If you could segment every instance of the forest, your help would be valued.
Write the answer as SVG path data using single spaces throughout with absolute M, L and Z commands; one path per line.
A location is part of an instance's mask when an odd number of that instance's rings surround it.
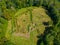
M 60 0 L 0 0 L 0 45 L 60 45 Z

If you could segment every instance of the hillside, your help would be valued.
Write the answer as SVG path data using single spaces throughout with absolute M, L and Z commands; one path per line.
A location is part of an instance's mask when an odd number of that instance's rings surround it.
M 16 42 L 16 45 L 22 44 L 21 45 L 27 45 L 30 44 L 31 45 L 32 44 L 32 45 L 36 45 L 38 38 L 37 37 L 38 35 L 44 34 L 44 31 L 46 26 L 44 25 L 44 23 L 49 23 L 49 22 L 52 22 L 51 18 L 48 16 L 48 14 L 47 15 L 45 9 L 42 8 L 42 7 L 28 7 L 28 8 L 23 8 L 19 10 L 19 11 L 15 14 L 16 15 L 15 17 L 14 20 L 9 20 L 9 22 L 8 22 L 8 29 L 10 29 L 9 31 L 7 29 L 6 38 L 12 38 L 11 40 L 13 39 L 13 42 Z M 12 34 L 9 35 L 13 35 L 10 37 L 8 35 L 10 31 L 12 31 Z M 11 24 L 11 21 L 15 21 L 13 22 L 13 25 Z M 13 26 L 13 30 L 11 30 L 11 27 Z M 52 26 L 52 24 L 47 24 Z M 21 10 L 23 10 L 22 13 Z M 25 42 L 25 41 L 28 41 L 28 42 Z M 20 41 L 17 40 L 19 39 Z M 19 13 L 20 11 L 21 13 Z M 18 37 L 20 37 L 18 38 Z M 21 39 L 21 38 L 23 38 Z M 23 40 L 23 39 L 25 39 Z M 31 40 L 31 39 L 33 39 Z M 22 41 L 21 41 L 22 40 Z
M 58 0 L 49 0 L 51 1 L 47 0 L 1 0 L 0 3 L 0 45 L 60 45 L 60 29 L 59 31 L 60 27 L 60 9 L 58 8 L 60 8 L 59 4 L 60 6 L 60 1 Z

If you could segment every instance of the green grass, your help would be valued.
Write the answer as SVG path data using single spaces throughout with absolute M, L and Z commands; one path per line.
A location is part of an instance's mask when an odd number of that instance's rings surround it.
M 0 29 L 1 28 L 5 30 L 7 28 L 8 22 L 8 21 L 3 18 L 0 17 L 0 27 L 1 25 Z
M 30 20 L 32 23 L 32 17 L 33 19 L 32 14 L 32 9 L 28 10 L 30 11 Z
M 34 39 L 36 35 L 34 34 L 37 34 L 35 30 L 34 32 L 31 32 L 30 37 L 29 39 L 23 37 L 17 36 L 13 36 L 12 34 L 11 39 L 11 41 L 15 43 L 17 45 L 21 45 L 19 44 L 24 45 L 36 45 L 36 41 L 35 43 Z
M 1 39 L 6 36 L 5 35 L 5 34 L 7 30 L 8 22 L 8 21 L 1 17 L 0 18 L 0 39 L 1 43 L 0 41 L 1 45 L 4 40 Z M 1 42 L 1 40 L 2 40 L 2 41 Z
M 44 32 L 44 29 L 45 28 L 44 25 L 41 23 L 45 21 L 51 21 L 51 19 L 49 18 L 49 16 L 45 13 L 45 10 L 43 8 L 40 7 L 27 7 L 27 8 L 22 8 L 22 9 L 20 9 L 16 12 L 15 16 L 10 20 L 11 23 L 9 23 L 11 26 L 8 28 L 8 30 L 7 29 L 6 36 L 7 38 L 10 39 L 12 42 L 15 43 L 16 45 L 36 45 L 37 42 L 37 35 L 38 35 Z M 15 27 L 18 23 L 16 24 L 15 20 L 16 21 L 17 18 L 17 22 L 19 22 L 20 27 L 19 28 L 20 28 L 20 30 L 26 31 L 26 34 L 27 32 L 30 32 L 30 38 L 21 37 L 21 36 L 15 36 L 13 35 L 14 32 L 10 33 L 10 31 L 11 31 L 17 27 Z M 31 26 L 32 28 L 37 28 L 32 31 L 30 29 Z M 17 29 L 18 33 L 23 33 L 21 31 L 19 32 Z M 29 9 L 33 9 L 33 10 L 29 10 Z M 34 24 L 37 24 L 34 26 Z M 33 21 L 33 23 L 31 21 Z M 38 32 L 37 30 L 39 30 Z M 33 20 L 32 19 L 33 18 Z M 11 28 L 9 29 L 9 28 Z M 15 32 L 17 32 L 15 31 Z M 33 16 L 33 17 L 32 16 Z M 9 26 L 9 25 L 8 25 Z M 31 32 L 30 31 L 31 31 Z
M 0 17 L 0 23 L 4 23 L 2 24 L 7 23 L 7 19 L 6 21 L 5 19 Z

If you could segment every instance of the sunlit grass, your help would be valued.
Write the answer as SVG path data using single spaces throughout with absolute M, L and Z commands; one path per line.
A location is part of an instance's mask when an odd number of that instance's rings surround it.
M 10 23 L 8 24 L 8 29 L 6 33 L 6 36 L 7 38 L 10 38 L 11 41 L 14 42 L 16 45 L 20 45 L 21 44 L 21 45 L 36 45 L 37 42 L 37 35 L 39 35 L 39 34 L 43 34 L 44 31 L 45 30 L 45 26 L 43 25 L 43 22 L 45 22 L 46 21 L 47 22 L 47 21 L 51 21 L 51 19 L 49 18 L 49 16 L 45 13 L 45 9 L 42 8 L 41 7 L 27 7 L 27 8 L 22 8 L 22 9 L 19 9 L 19 11 L 16 12 L 15 16 L 10 20 Z M 29 35 L 30 37 L 27 38 L 27 37 L 25 37 L 23 36 L 21 37 L 21 36 L 12 35 L 15 33 L 17 34 L 17 33 L 20 33 L 20 34 L 23 33 L 23 34 L 29 33 L 30 35 Z M 13 31 L 14 28 L 16 31 Z M 18 29 L 16 28 L 17 25 Z M 32 9 L 32 10 L 29 10 Z M 18 19 L 16 20 L 16 19 Z M 34 22 L 32 23 L 32 22 Z M 18 29 L 20 29 L 18 30 Z M 10 26 L 9 25 L 10 25 Z M 12 33 L 11 33 L 12 32 Z

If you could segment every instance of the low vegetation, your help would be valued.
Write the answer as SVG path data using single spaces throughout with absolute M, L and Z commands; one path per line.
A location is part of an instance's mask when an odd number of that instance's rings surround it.
M 0 0 L 0 45 L 60 45 L 60 29 L 59 31 L 60 27 L 60 1 L 58 0 Z

